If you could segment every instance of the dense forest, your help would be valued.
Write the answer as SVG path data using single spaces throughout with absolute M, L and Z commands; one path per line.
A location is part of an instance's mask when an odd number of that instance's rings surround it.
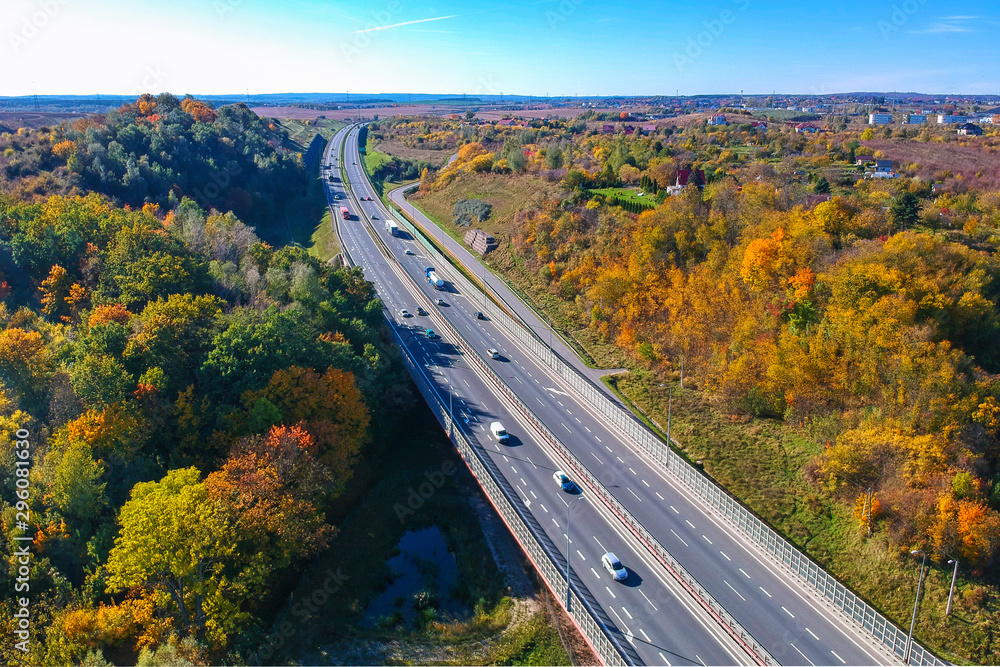
M 522 189 L 519 202 L 485 198 L 503 217 L 486 224 L 489 231 L 509 243 L 508 270 L 527 272 L 553 296 L 572 306 L 591 330 L 661 377 L 674 377 L 683 367 L 688 386 L 704 389 L 731 413 L 804 426 L 825 448 L 803 471 L 810 482 L 852 507 L 858 499 L 860 523 L 884 530 L 899 548 L 924 547 L 940 560 L 955 557 L 981 575 L 1000 552 L 1000 270 L 1000 193 L 990 189 L 995 169 L 983 169 L 1000 146 L 997 133 L 964 143 L 938 129 L 826 132 L 813 136 L 782 128 L 766 128 L 739 117 L 730 126 L 666 125 L 649 132 L 607 133 L 581 119 L 519 122 L 517 126 L 408 118 L 384 122 L 380 133 L 412 147 L 427 144 L 457 151 L 457 158 L 440 171 L 426 170 L 417 196 L 447 211 L 469 193 Z M 869 179 L 855 161 L 875 139 L 889 151 L 923 145 L 937 173 L 922 179 L 930 165 L 901 163 L 899 179 Z M 682 170 L 705 176 L 667 194 Z M 560 185 L 559 194 L 523 198 L 525 189 L 543 193 L 546 182 Z M 956 154 L 974 173 L 941 168 Z
M 136 209 L 147 203 L 158 204 L 165 210 L 174 208 L 185 196 L 206 210 L 231 211 L 249 224 L 257 226 L 273 221 L 287 198 L 303 187 L 305 168 L 301 154 L 286 149 L 287 132 L 272 122 L 259 117 L 241 103 L 215 109 L 205 102 L 189 97 L 179 99 L 168 92 L 158 96 L 142 95 L 137 101 L 100 116 L 91 116 L 67 125 L 35 130 L 24 129 L 0 136 L 0 188 L 23 199 L 54 194 L 102 193 Z
M 9 568 L 1 579 L 3 632 L 14 637 L 17 564 L 17 511 L 29 513 L 32 642 L 26 655 L 5 641 L 0 659 L 5 664 L 161 664 L 247 661 L 267 633 L 262 619 L 271 616 L 289 575 L 326 545 L 336 530 L 328 518 L 341 515 L 343 492 L 364 453 L 393 431 L 393 419 L 373 419 L 374 409 L 396 416 L 414 401 L 382 327 L 382 304 L 359 270 L 336 269 L 298 249 L 267 246 L 233 210 L 277 197 L 303 174 L 301 160 L 278 149 L 279 137 L 240 104 L 215 110 L 202 102 L 163 95 L 144 98 L 102 118 L 6 138 L 6 182 L 16 193 L 0 196 L 0 440 L 4 558 Z M 26 505 L 15 508 L 17 442 L 26 429 L 32 462 Z M 197 190 L 228 170 L 234 177 L 199 204 Z

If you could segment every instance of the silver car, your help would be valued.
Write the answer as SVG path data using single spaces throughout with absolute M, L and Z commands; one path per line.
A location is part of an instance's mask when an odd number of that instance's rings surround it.
M 628 577 L 628 573 L 618 558 L 613 552 L 607 552 L 602 556 L 601 561 L 604 567 L 612 576 L 616 581 L 620 581 L 624 580 Z

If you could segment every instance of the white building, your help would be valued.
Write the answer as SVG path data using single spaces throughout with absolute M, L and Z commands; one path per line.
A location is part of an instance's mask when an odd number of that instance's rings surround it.
M 871 113 L 869 116 L 869 125 L 883 125 L 892 124 L 894 119 L 892 114 L 880 113 Z
M 937 122 L 939 124 L 963 124 L 969 122 L 968 117 L 964 116 L 955 116 L 939 114 Z
M 928 119 L 928 115 L 916 114 L 910 114 L 907 118 L 907 124 L 922 124 L 927 123 Z

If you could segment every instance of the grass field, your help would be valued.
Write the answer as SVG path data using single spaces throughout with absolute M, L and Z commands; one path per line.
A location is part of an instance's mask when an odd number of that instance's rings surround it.
M 602 195 L 609 199 L 617 197 L 627 201 L 631 201 L 650 206 L 656 206 L 656 196 L 646 193 L 641 197 L 637 196 L 641 190 L 634 188 L 605 188 L 589 190 L 590 194 Z

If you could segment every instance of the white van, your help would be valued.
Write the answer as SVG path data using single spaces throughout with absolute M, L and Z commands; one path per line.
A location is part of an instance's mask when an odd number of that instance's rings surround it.
M 490 428 L 491 432 L 498 442 L 502 444 L 507 442 L 510 436 L 499 421 L 495 421 L 491 423 Z

